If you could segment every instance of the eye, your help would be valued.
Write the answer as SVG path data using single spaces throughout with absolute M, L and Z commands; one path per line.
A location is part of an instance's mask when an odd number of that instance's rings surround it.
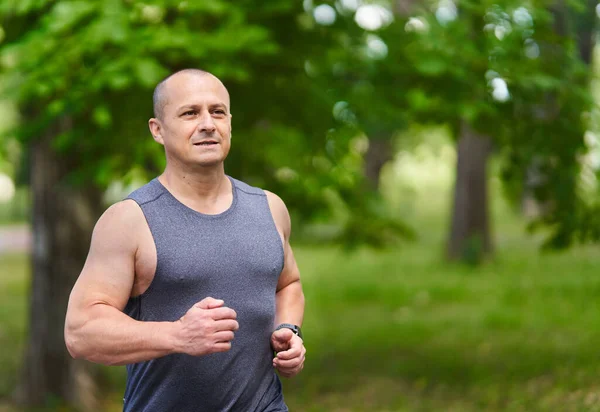
M 213 113 L 220 115 L 225 115 L 225 112 L 226 111 L 222 110 L 218 109 L 220 110 L 215 110 Z
M 182 116 L 190 116 L 195 114 L 196 113 L 195 110 L 189 110 L 187 111 L 183 113 L 182 112 Z

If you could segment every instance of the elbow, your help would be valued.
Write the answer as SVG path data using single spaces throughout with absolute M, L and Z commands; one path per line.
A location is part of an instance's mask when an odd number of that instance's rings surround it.
M 66 328 L 64 337 L 67 350 L 71 357 L 78 360 L 84 360 L 95 363 L 110 366 L 117 364 L 114 360 L 107 358 L 100 353 L 96 351 L 90 345 L 86 345 L 85 341 L 77 331 L 70 331 Z
M 80 339 L 76 330 L 67 323 L 65 326 L 64 337 L 66 347 L 68 352 L 72 358 L 77 359 L 85 359 L 85 352 L 82 343 L 82 339 Z
M 64 330 L 64 339 L 66 348 L 68 352 L 73 359 L 80 359 L 89 360 L 92 355 L 91 350 L 91 346 L 89 345 L 90 339 L 86 336 L 86 332 L 88 329 L 88 323 L 81 318 L 75 319 L 67 314 Z
M 68 352 L 73 359 L 84 360 L 94 363 L 109 366 L 122 365 L 126 364 L 103 352 L 100 348 L 94 346 L 89 343 L 91 341 L 85 334 L 83 325 L 79 327 L 70 326 L 68 321 L 65 326 L 64 335 L 65 344 Z

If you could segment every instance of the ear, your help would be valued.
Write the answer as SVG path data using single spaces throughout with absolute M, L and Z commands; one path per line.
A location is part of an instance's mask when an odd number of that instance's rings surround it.
M 155 141 L 162 145 L 164 145 L 164 140 L 162 136 L 162 128 L 161 124 L 159 120 L 155 118 L 151 118 L 148 123 L 150 131 Z

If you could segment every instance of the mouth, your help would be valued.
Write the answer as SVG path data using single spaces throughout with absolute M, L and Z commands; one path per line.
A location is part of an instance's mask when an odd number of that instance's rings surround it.
M 216 145 L 219 143 L 215 140 L 204 140 L 202 141 L 193 143 L 195 147 L 196 146 L 211 146 Z

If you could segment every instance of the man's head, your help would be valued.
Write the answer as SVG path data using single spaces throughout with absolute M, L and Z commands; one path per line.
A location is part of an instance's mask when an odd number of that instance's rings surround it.
M 155 140 L 165 146 L 167 159 L 189 166 L 214 166 L 222 163 L 227 155 L 230 147 L 231 127 L 230 101 L 228 91 L 218 78 L 207 72 L 196 69 L 185 69 L 172 74 L 157 85 L 153 94 L 154 113 L 155 117 L 149 120 L 150 130 Z

